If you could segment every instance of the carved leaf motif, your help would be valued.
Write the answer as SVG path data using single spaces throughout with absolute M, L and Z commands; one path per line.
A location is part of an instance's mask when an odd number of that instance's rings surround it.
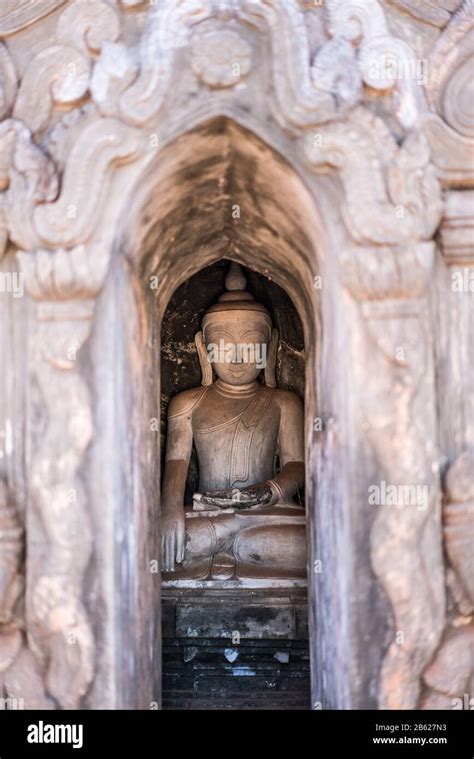
M 206 31 L 202 34 L 196 33 L 193 37 L 190 49 L 191 66 L 196 74 L 203 82 L 211 87 L 225 87 L 234 86 L 250 71 L 252 58 L 250 45 L 239 35 L 234 32 L 223 29 Z
M 38 250 L 34 254 L 18 251 L 17 257 L 25 278 L 25 286 L 29 294 L 36 300 L 52 300 L 56 301 L 87 298 L 94 297 L 101 288 L 105 275 L 109 259 L 108 253 L 101 244 L 89 244 L 88 246 L 80 245 L 69 250 L 59 249 L 54 251 Z M 70 337 L 65 333 L 66 342 Z
M 332 68 L 338 72 L 332 75 L 333 89 L 328 87 L 327 77 L 320 83 L 311 75 L 309 49 L 303 15 L 295 3 L 284 0 L 272 0 L 266 3 L 245 2 L 236 9 L 239 20 L 254 27 L 264 27 L 272 37 L 272 76 L 276 102 L 275 117 L 300 127 L 327 121 L 357 101 L 360 89 L 360 82 L 355 61 L 350 64 L 349 56 L 334 55 L 335 47 L 331 45 L 321 54 L 321 66 L 316 62 L 315 73 L 323 67 L 322 61 L 331 59 Z M 120 109 L 124 119 L 135 124 L 143 124 L 159 112 L 169 87 L 173 61 L 176 50 L 186 44 L 191 32 L 198 23 L 210 18 L 213 12 L 210 4 L 185 0 L 178 8 L 172 0 L 165 0 L 160 5 L 150 9 L 146 31 L 141 44 L 141 69 L 139 77 L 123 94 L 120 101 Z M 160 56 L 154 54 L 159 48 Z
M 242 20 L 265 27 L 271 36 L 272 44 L 272 74 L 276 105 L 274 113 L 280 123 L 285 122 L 298 127 L 302 127 L 329 121 L 339 113 L 344 112 L 356 102 L 359 96 L 360 83 L 357 73 L 355 61 L 351 63 L 345 51 L 343 57 L 334 54 L 344 49 L 328 42 L 319 53 L 320 61 L 316 58 L 313 76 L 310 67 L 310 57 L 308 41 L 303 16 L 296 4 L 278 0 L 272 2 L 259 4 L 244 3 L 241 13 Z M 334 69 L 333 84 L 341 80 L 341 88 L 329 91 L 327 78 L 322 79 L 320 87 L 317 77 L 319 70 L 327 65 Z
M 424 294 L 433 266 L 435 246 L 433 242 L 424 242 L 401 248 L 375 247 L 358 248 L 342 255 L 340 260 L 342 282 L 354 298 L 361 301 L 383 301 L 387 299 L 405 300 L 419 298 Z
M 392 135 L 382 121 L 362 108 L 358 108 L 343 122 L 320 127 L 317 142 L 311 134 L 304 141 L 305 153 L 313 167 L 319 170 L 326 170 L 330 166 L 338 167 L 345 190 L 346 198 L 345 216 L 351 234 L 358 243 L 368 242 L 379 244 L 398 245 L 431 238 L 439 222 L 442 208 L 440 188 L 429 160 L 429 152 L 423 135 L 412 133 L 399 149 Z
M 164 0 L 160 5 L 151 7 L 149 11 L 144 34 L 140 44 L 140 75 L 125 91 L 120 98 L 120 112 L 125 122 L 139 125 L 144 123 L 159 112 L 171 82 L 172 66 L 176 50 L 188 41 L 190 34 L 190 26 L 212 15 L 212 7 L 200 0 L 185 0 L 177 6 L 175 2 Z M 160 50 L 160 56 L 156 55 L 156 50 Z
M 43 201 L 51 201 L 57 196 L 58 180 L 54 165 L 50 159 L 32 140 L 30 131 L 25 125 L 15 119 L 9 119 L 0 124 L 0 154 L 2 158 L 0 165 L 0 188 L 6 188 L 3 206 L 9 234 L 13 242 L 27 249 L 33 249 L 39 242 L 33 222 L 33 206 Z
M 62 13 L 59 19 L 57 27 L 57 38 L 63 42 L 77 48 L 86 54 L 98 54 L 106 41 L 113 42 L 118 39 L 120 32 L 120 22 L 118 14 L 111 6 L 101 0 L 94 0 L 93 4 L 79 1 L 70 4 Z
M 103 115 L 110 116 L 119 116 L 118 107 L 120 94 L 135 80 L 138 70 L 138 63 L 129 49 L 124 44 L 104 42 L 100 57 L 94 67 L 90 88 L 92 97 Z
M 454 11 L 458 4 L 459 0 L 443 0 L 442 7 L 438 0 L 387 0 L 388 2 L 406 12 L 413 17 L 420 20 L 437 27 L 444 27 L 450 18 L 449 8 Z
M 7 118 L 10 114 L 14 103 L 17 91 L 17 77 L 14 65 L 10 55 L 5 45 L 0 42 L 0 120 Z
M 105 201 L 109 172 L 114 163 L 132 159 L 136 155 L 141 143 L 141 134 L 136 130 L 123 124 L 116 119 L 108 118 L 95 121 L 85 128 L 71 151 L 64 175 L 61 194 L 57 202 L 41 205 L 35 214 L 35 222 L 38 233 L 44 242 L 52 246 L 71 247 L 87 240 L 92 233 L 101 211 L 101 204 L 99 200 Z
M 35 56 L 28 66 L 24 74 L 14 109 L 14 116 L 28 125 L 34 134 L 42 130 L 48 123 L 55 104 L 72 105 L 80 101 L 88 91 L 91 68 L 89 60 L 81 53 L 72 47 L 56 45 L 45 49 Z
M 312 66 L 311 73 L 314 84 L 318 89 L 333 94 L 342 104 L 353 105 L 357 103 L 361 96 L 361 77 L 356 62 L 354 49 L 350 42 L 341 37 L 327 41 L 318 53 Z
M 334 37 L 340 36 L 353 42 L 376 37 L 387 33 L 384 11 L 380 3 L 376 0 L 334 0 L 326 0 L 329 13 L 329 32 Z
M 472 80 L 473 39 L 474 21 L 474 0 L 465 0 L 437 41 L 430 55 L 426 88 L 427 95 L 431 104 L 440 114 L 446 118 L 445 108 L 456 109 L 469 108 L 469 102 L 472 98 L 469 85 Z M 456 125 L 447 118 L 448 123 L 455 129 Z M 453 88 L 451 94 L 449 90 L 454 76 Z
M 50 704 L 45 692 L 41 667 L 27 646 L 26 639 L 22 631 L 24 620 L 20 611 L 20 619 L 17 618 L 18 607 L 17 602 L 24 593 L 24 532 L 15 500 L 5 481 L 0 478 L 0 694 L 6 692 L 11 698 L 21 698 L 26 709 L 34 709 L 49 708 Z
M 390 35 L 381 3 L 376 0 L 328 0 L 327 5 L 329 12 L 329 31 L 336 38 L 347 40 L 359 47 L 357 59 L 358 69 L 365 84 L 376 90 L 395 90 L 397 95 L 393 100 L 395 112 L 401 125 L 405 128 L 412 127 L 418 114 L 416 91 L 416 85 L 413 80 L 414 62 L 414 55 L 409 46 L 403 41 Z
M 451 186 L 470 185 L 474 182 L 474 111 L 473 72 L 474 58 L 472 53 L 474 42 L 474 0 L 465 0 L 438 39 L 430 55 L 428 62 L 428 80 L 426 86 L 426 92 L 430 105 L 437 115 L 433 114 L 425 118 L 425 129 L 432 150 L 433 160 L 444 183 Z
M 64 4 L 67 0 L 41 0 L 41 2 L 31 2 L 31 0 L 2 0 L 2 6 L 0 10 L 0 37 L 5 37 L 18 31 L 28 26 L 57 8 Z

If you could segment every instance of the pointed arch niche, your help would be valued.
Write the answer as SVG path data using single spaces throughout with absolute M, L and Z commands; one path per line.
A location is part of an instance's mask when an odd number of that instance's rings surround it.
M 352 651 L 353 629 L 353 543 L 351 539 L 346 435 L 347 359 L 344 340 L 343 290 L 338 280 L 336 250 L 343 245 L 338 190 L 322 176 L 320 203 L 301 175 L 280 153 L 253 132 L 226 117 L 217 117 L 182 134 L 162 148 L 126 196 L 116 238 L 114 261 L 96 312 L 94 345 L 109 351 L 109 372 L 98 381 L 113 385 L 115 409 L 104 403 L 99 411 L 107 439 L 97 440 L 97 446 L 106 445 L 111 459 L 120 460 L 120 466 L 101 472 L 104 496 L 113 502 L 114 535 L 114 577 L 109 578 L 115 587 L 114 637 L 117 707 L 150 709 L 150 702 L 160 705 L 161 647 L 159 548 L 160 514 L 160 365 L 162 320 L 173 293 L 196 273 L 226 258 L 274 281 L 289 296 L 301 319 L 305 346 L 305 432 L 306 474 L 305 497 L 307 515 L 309 627 L 313 708 L 348 708 L 353 702 L 349 669 L 357 666 L 357 652 Z M 379 659 L 366 668 L 368 679 L 378 671 Z
M 162 575 L 162 703 L 164 709 L 248 709 L 264 707 L 268 709 L 310 709 L 310 687 L 307 622 L 307 576 L 266 579 L 241 576 L 235 565 L 230 579 L 216 579 L 213 571 L 204 579 L 177 579 L 175 575 Z M 226 290 L 226 281 L 231 261 L 222 259 L 199 271 L 177 289 L 169 302 L 162 321 L 161 340 L 160 395 L 161 418 L 160 441 L 162 474 L 165 467 L 165 451 L 169 428 L 167 420 L 170 400 L 180 392 L 201 386 L 202 374 L 194 338 L 209 307 L 215 304 Z M 271 278 L 249 268 L 240 267 L 246 281 L 245 290 L 266 307 L 279 336 L 275 375 L 278 388 L 295 394 L 304 402 L 305 390 L 305 348 L 302 324 L 292 300 Z M 183 502 L 188 505 L 192 502 L 193 494 L 199 490 L 199 464 L 196 448 L 193 444 Z M 304 512 L 304 486 L 296 494 L 295 500 L 301 507 L 297 519 L 302 519 Z M 216 424 L 215 407 L 210 406 L 209 426 Z M 217 453 L 222 443 L 213 439 L 213 453 Z M 251 456 L 258 456 L 259 448 L 253 445 Z M 278 454 L 275 467 L 279 471 Z M 299 429 L 303 437 L 304 430 L 301 424 Z

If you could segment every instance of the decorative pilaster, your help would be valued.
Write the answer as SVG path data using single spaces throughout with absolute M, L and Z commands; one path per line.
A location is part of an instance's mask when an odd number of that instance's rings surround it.
M 438 286 L 438 313 L 442 314 L 437 349 L 439 384 L 438 397 L 440 416 L 441 444 L 448 463 L 452 463 L 464 450 L 474 450 L 474 383 L 472 377 L 472 369 L 474 362 L 474 190 L 449 191 L 446 196 L 445 211 L 440 230 L 440 237 L 442 257 L 446 267 L 443 271 Z
M 39 251 L 33 256 L 26 253 L 18 254 L 27 290 L 37 302 L 35 328 L 30 359 L 33 392 L 30 397 L 31 440 L 30 501 L 27 516 L 27 556 L 26 615 L 30 644 L 41 663 L 46 667 L 46 689 L 60 707 L 73 709 L 78 707 L 92 680 L 94 659 L 94 640 L 83 598 L 83 579 L 92 554 L 92 532 L 85 485 L 81 479 L 81 465 L 93 432 L 91 404 L 88 389 L 77 367 L 78 354 L 90 334 L 94 305 L 94 296 L 100 286 L 104 272 L 100 256 L 94 257 L 82 246 L 70 251 Z
M 364 362 L 363 385 L 359 389 L 361 427 L 374 455 L 375 473 L 368 485 L 367 508 L 375 511 L 370 538 L 372 567 L 390 603 L 393 615 L 393 636 L 384 657 L 379 681 L 379 704 L 381 708 L 416 709 L 419 693 L 419 677 L 436 648 L 444 625 L 444 588 L 440 530 L 440 497 L 435 428 L 434 379 L 430 358 L 431 346 L 425 291 L 432 269 L 434 246 L 429 242 L 407 249 L 368 249 L 347 257 L 342 261 L 344 285 L 358 302 L 363 325 L 359 360 Z

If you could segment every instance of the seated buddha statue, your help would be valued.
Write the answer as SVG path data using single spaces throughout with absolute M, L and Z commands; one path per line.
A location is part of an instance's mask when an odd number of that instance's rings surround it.
M 306 549 L 304 508 L 294 501 L 304 484 L 304 426 L 302 402 L 296 394 L 276 387 L 275 372 L 279 333 L 273 328 L 269 312 L 246 291 L 246 279 L 240 267 L 233 262 L 226 278 L 226 291 L 204 316 L 201 330 L 195 338 L 202 374 L 202 385 L 177 394 L 170 402 L 162 495 L 162 567 L 165 579 L 223 580 L 253 578 L 295 579 L 305 577 Z M 193 445 L 197 455 L 199 474 L 198 492 L 193 494 L 192 504 L 184 504 L 186 481 Z

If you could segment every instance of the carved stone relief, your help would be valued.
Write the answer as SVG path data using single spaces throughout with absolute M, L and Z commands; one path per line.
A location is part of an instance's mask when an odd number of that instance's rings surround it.
M 449 22 L 451 15 L 457 8 L 459 4 L 459 0 L 443 0 L 440 2 L 433 2 L 433 0 L 388 0 L 389 4 L 394 6 L 407 13 L 411 16 L 433 26 L 442 28 Z
M 23 75 L 13 115 L 26 124 L 34 134 L 40 133 L 50 122 L 54 107 L 71 108 L 87 97 L 93 65 L 92 59 L 99 54 L 102 45 L 106 42 L 114 42 L 119 36 L 119 20 L 115 11 L 101 0 L 94 4 L 94 12 L 82 2 L 69 4 L 60 16 L 58 21 L 56 35 L 57 44 L 46 47 L 32 59 Z
M 447 471 L 443 513 L 443 523 L 444 545 L 449 562 L 447 570 L 447 583 L 453 600 L 443 640 L 433 660 L 422 674 L 425 690 L 421 706 L 425 709 L 472 709 L 474 705 L 473 696 L 474 672 L 474 553 L 472 549 L 474 542 L 474 465 L 472 453 L 466 451 L 457 458 Z
M 29 25 L 37 21 L 65 3 L 67 0 L 44 0 L 40 3 L 31 3 L 30 0 L 6 0 L 2 4 L 0 15 L 0 36 L 5 37 L 20 31 Z
M 471 0 L 465 0 L 454 15 L 438 39 L 430 55 L 428 62 L 428 78 L 426 90 L 430 106 L 434 113 L 424 117 L 426 135 L 430 143 L 434 163 L 444 184 L 451 186 L 471 186 L 474 181 L 474 153 L 472 71 L 474 63 L 473 47 L 474 33 L 474 6 Z
M 439 185 L 471 186 L 473 138 L 468 72 L 472 42 L 472 1 L 467 0 L 456 13 L 456 4 L 448 0 L 439 8 L 430 3 L 329 0 L 320 12 L 323 41 L 314 50 L 299 3 L 282 0 L 220 4 L 228 16 L 217 15 L 213 3 L 167 0 L 148 8 L 136 0 L 93 4 L 47 0 L 40 3 L 6 0 L 0 16 L 0 118 L 0 259 L 9 241 L 21 250 L 18 256 L 30 295 L 36 302 L 35 341 L 30 365 L 45 418 L 31 464 L 31 496 L 25 529 L 40 535 L 46 551 L 29 554 L 26 582 L 26 616 L 30 654 L 45 673 L 45 691 L 62 708 L 78 706 L 94 674 L 94 643 L 81 585 L 92 551 L 88 497 L 78 475 L 93 432 L 91 400 L 74 358 L 90 334 L 95 299 L 102 287 L 111 260 L 109 192 L 112 182 L 124 182 L 151 161 L 150 140 L 165 124 L 170 142 L 187 125 L 203 119 L 209 107 L 230 116 L 249 111 L 248 92 L 264 93 L 251 123 L 268 121 L 298 146 L 297 170 L 309 180 L 317 202 L 320 174 L 337 185 L 344 226 L 351 243 L 337 263 L 343 285 L 357 303 L 371 370 L 361 401 L 367 425 L 367 443 L 377 463 L 377 476 L 395 484 L 427 488 L 426 508 L 379 509 L 370 538 L 373 569 L 392 607 L 394 630 L 404 632 L 404 644 L 391 643 L 385 655 L 380 682 L 381 706 L 415 708 L 422 677 L 435 692 L 450 695 L 429 665 L 444 627 L 443 561 L 440 552 L 440 510 L 429 329 L 424 301 L 434 263 L 432 240 L 444 209 Z M 409 45 L 391 34 L 385 11 L 387 4 L 441 31 L 430 54 L 426 101 L 411 77 L 391 77 L 383 67 L 387 56 L 408 70 L 415 57 Z M 49 34 L 19 79 L 9 36 L 22 33 L 49 13 L 55 20 L 55 40 Z M 454 214 L 441 225 L 441 238 L 458 262 L 464 261 L 463 222 Z M 16 632 L 11 646 L 20 652 L 25 641 Z M 398 571 L 400 552 L 406 557 L 404 575 Z M 132 26 L 134 17 L 141 17 L 131 36 L 124 14 Z M 82 522 L 78 531 L 73 523 L 72 513 Z M 405 346 L 405 356 L 396 358 L 399 346 Z M 266 66 L 256 63 L 263 54 Z
M 0 120 L 7 118 L 10 114 L 16 98 L 18 82 L 17 81 L 17 76 L 14 64 L 6 46 L 0 42 Z
M 99 251 L 95 257 L 82 246 L 71 250 L 39 251 L 33 256 L 28 253 L 18 254 L 28 292 L 37 302 L 36 334 L 30 358 L 38 401 L 42 409 L 41 429 L 33 429 L 34 454 L 31 462 L 30 509 L 27 519 L 27 529 L 40 538 L 40 548 L 34 542 L 29 552 L 26 594 L 26 606 L 29 634 L 34 652 L 46 671 L 45 682 L 47 691 L 61 708 L 77 708 L 93 677 L 94 644 L 90 625 L 82 597 L 82 583 L 92 552 L 91 522 L 87 504 L 87 494 L 77 472 L 94 431 L 88 387 L 76 369 L 79 351 L 90 334 L 95 296 L 103 281 L 104 269 Z
M 29 630 L 26 624 L 24 611 L 23 596 L 25 578 L 23 574 L 24 529 L 10 491 L 2 478 L 0 484 L 0 698 L 1 708 L 20 709 L 44 709 L 51 708 L 52 704 L 45 693 L 43 681 L 43 672 L 29 647 L 27 637 Z
M 371 533 L 371 552 L 373 568 L 390 601 L 394 617 L 394 638 L 385 655 L 380 678 L 379 701 L 381 708 L 416 709 L 419 693 L 419 677 L 437 646 L 444 624 L 444 592 L 441 555 L 439 543 L 440 506 L 436 451 L 433 439 L 434 414 L 428 364 L 429 340 L 424 294 L 433 264 L 433 244 L 426 243 L 413 249 L 385 249 L 378 252 L 360 252 L 343 260 L 343 276 L 346 287 L 359 302 L 366 331 L 364 351 L 368 365 L 368 375 L 374 380 L 365 384 L 363 402 L 363 425 L 380 467 L 380 487 L 410 488 L 410 497 L 400 496 L 396 504 L 380 502 Z M 404 556 L 404 572 L 399 571 L 400 556 Z

